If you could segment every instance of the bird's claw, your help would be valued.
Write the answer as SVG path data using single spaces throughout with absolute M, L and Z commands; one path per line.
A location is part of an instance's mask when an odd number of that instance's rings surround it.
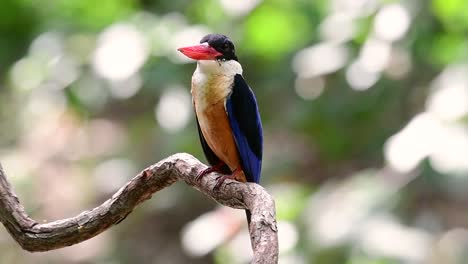
M 197 175 L 195 179 L 197 180 L 195 181 L 200 181 L 203 177 L 212 172 L 216 170 L 213 169 L 213 167 L 209 167 L 209 168 L 203 170 Z
M 196 181 L 200 181 L 203 177 L 212 172 L 219 172 L 219 171 L 224 165 L 225 164 L 221 163 L 214 166 L 210 167 L 209 167 L 201 171 L 196 177 Z
M 232 180 L 236 179 L 236 176 L 242 171 L 238 169 L 234 170 L 230 175 L 223 175 L 217 178 L 217 182 L 215 186 L 214 185 L 214 190 L 219 190 L 219 189 L 226 179 L 228 179 Z
M 221 186 L 227 178 L 228 179 L 235 179 L 236 175 L 234 172 L 233 174 L 229 175 L 223 175 L 219 177 L 218 176 L 217 182 L 214 187 L 213 189 L 215 190 L 219 190 Z

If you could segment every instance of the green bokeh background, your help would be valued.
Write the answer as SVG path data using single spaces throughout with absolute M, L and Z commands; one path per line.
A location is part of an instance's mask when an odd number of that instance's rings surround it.
M 280 227 L 280 263 L 356 264 L 437 263 L 466 263 L 468 244 L 468 169 L 461 164 L 444 170 L 438 167 L 432 152 L 422 155 L 409 169 L 397 170 L 386 150 L 394 135 L 399 135 L 421 113 L 431 113 L 431 100 L 437 93 L 438 81 L 446 72 L 461 71 L 461 77 L 448 77 L 463 91 L 457 98 L 468 103 L 468 82 L 463 76 L 468 73 L 468 1 L 462 0 L 360 0 L 310 1 L 266 0 L 262 1 L 196 0 L 151 1 L 147 0 L 2 0 L 0 12 L 0 159 L 16 192 L 32 217 L 44 222 L 73 216 L 100 204 L 140 170 L 174 153 L 187 152 L 204 161 L 189 98 L 190 78 L 196 64 L 182 60 L 175 50 L 182 40 L 197 43 L 202 32 L 216 32 L 229 35 L 234 42 L 246 79 L 257 95 L 264 126 L 265 145 L 262 184 L 275 196 Z M 76 246 L 44 253 L 29 253 L 20 249 L 4 228 L 0 226 L 0 263 L 247 263 L 249 248 L 237 248 L 236 236 L 246 231 L 243 220 L 227 221 L 215 214 L 223 211 L 204 196 L 180 183 L 159 193 L 139 207 L 121 223 L 95 238 Z M 132 75 L 114 80 L 100 71 L 95 64 L 99 46 L 106 41 L 104 35 L 120 25 L 138 35 L 144 43 L 143 60 Z M 191 221 L 206 221 L 199 216 L 213 210 L 213 220 L 236 232 L 204 255 L 191 254 L 185 243 L 196 245 L 205 241 L 201 237 L 182 242 Z M 370 73 L 377 79 L 364 88 L 356 87 L 349 79 L 350 70 L 369 41 L 378 39 L 392 49 L 385 66 Z M 340 46 L 346 50 L 345 62 L 334 69 L 303 77 L 294 66 L 303 52 L 321 44 Z M 376 29 L 379 14 L 389 6 L 404 8 L 410 23 L 402 36 L 391 41 L 379 39 Z M 348 18 L 354 31 L 347 39 L 335 40 L 324 37 L 324 22 L 334 15 Z M 460 129 L 460 138 L 468 138 L 466 111 L 455 118 L 436 121 L 442 127 Z M 304 67 L 329 64 L 330 56 L 318 55 Z M 406 154 L 418 147 L 415 138 L 404 144 L 408 148 L 397 156 L 405 160 Z M 229 13 L 228 2 L 246 7 L 243 12 Z M 450 162 L 465 154 L 446 147 Z M 449 136 L 433 139 L 445 147 Z M 131 62 L 133 50 L 122 50 L 114 56 L 129 54 Z M 210 237 L 221 230 L 207 230 L 203 236 Z M 432 131 L 419 130 L 421 139 Z M 169 128 L 173 119 L 183 120 Z M 340 33 L 342 28 L 336 27 L 330 31 Z M 305 97 L 301 89 L 314 95 Z M 431 145 L 430 138 L 421 145 Z M 444 109 L 451 109 L 450 101 Z

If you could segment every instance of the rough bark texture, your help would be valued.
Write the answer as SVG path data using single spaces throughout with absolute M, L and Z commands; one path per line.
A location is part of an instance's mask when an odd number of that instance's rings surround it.
M 14 193 L 0 165 L 0 220 L 14 239 L 20 244 L 23 249 L 30 251 L 46 251 L 73 245 L 95 236 L 121 221 L 140 203 L 151 198 L 152 194 L 180 180 L 195 188 L 217 202 L 230 207 L 250 210 L 252 214 L 251 223 L 249 228 L 254 255 L 253 263 L 278 263 L 278 243 L 274 199 L 260 185 L 227 180 L 222 184 L 218 190 L 214 190 L 219 174 L 213 173 L 206 176 L 199 182 L 195 181 L 196 175 L 207 167 L 189 154 L 181 153 L 169 157 L 145 169 L 132 179 L 109 199 L 99 206 L 89 211 L 85 211 L 74 217 L 42 224 L 30 218 Z

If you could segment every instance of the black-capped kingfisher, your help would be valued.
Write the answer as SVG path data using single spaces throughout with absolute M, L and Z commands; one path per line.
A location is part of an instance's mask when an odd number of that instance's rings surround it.
M 262 163 L 263 141 L 261 120 L 255 95 L 242 76 L 243 69 L 237 58 L 234 45 L 228 37 L 220 34 L 210 34 L 202 38 L 199 45 L 180 48 L 178 50 L 186 56 L 197 61 L 197 67 L 192 77 L 192 83 L 191 92 L 197 121 L 199 136 L 204 153 L 211 166 L 198 175 L 197 180 L 211 172 L 216 171 L 228 175 L 218 179 L 217 187 L 227 178 L 233 179 L 243 182 L 250 182 L 259 183 Z M 247 211 L 249 221 L 250 215 Z

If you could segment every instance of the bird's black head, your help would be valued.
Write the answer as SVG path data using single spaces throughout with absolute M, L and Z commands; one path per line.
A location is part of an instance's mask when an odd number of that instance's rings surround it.
M 201 60 L 233 60 L 238 61 L 237 57 L 235 53 L 235 48 L 233 43 L 227 36 L 219 34 L 209 34 L 202 38 L 199 45 L 178 48 L 178 50 L 186 56 L 192 59 L 200 61 Z
M 202 38 L 200 42 L 201 44 L 206 43 L 211 47 L 222 54 L 222 55 L 216 57 L 216 59 L 233 60 L 238 61 L 238 59 L 235 53 L 235 48 L 233 43 L 227 36 L 219 34 L 209 34 Z

